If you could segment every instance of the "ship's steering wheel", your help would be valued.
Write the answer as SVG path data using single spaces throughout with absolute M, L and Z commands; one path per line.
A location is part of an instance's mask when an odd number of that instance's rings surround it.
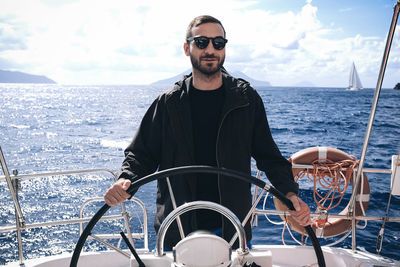
M 163 170 L 144 177 L 132 183 L 127 192 L 131 194 L 133 192 L 143 185 L 155 180 L 165 178 L 170 176 L 194 173 L 209 173 L 227 176 L 253 184 L 268 191 L 286 205 L 290 210 L 294 210 L 293 203 L 280 192 L 273 187 L 268 185 L 263 181 L 247 174 L 232 170 L 206 166 L 186 166 L 184 167 L 180 167 Z M 110 207 L 106 203 L 95 215 L 94 215 L 85 228 L 80 237 L 77 243 L 70 263 L 70 267 L 76 267 L 84 244 L 88 236 L 90 235 L 93 228 L 102 216 L 107 212 Z M 312 242 L 317 258 L 320 267 L 325 267 L 325 260 L 318 240 L 311 226 L 306 226 L 305 229 Z

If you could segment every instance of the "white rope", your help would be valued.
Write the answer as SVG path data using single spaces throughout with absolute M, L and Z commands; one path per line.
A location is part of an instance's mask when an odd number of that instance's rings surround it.
M 272 221 L 268 216 L 266 213 L 264 215 L 267 220 L 271 223 L 275 225 L 281 225 L 286 223 L 283 220 L 279 222 Z M 267 192 L 264 199 L 263 203 L 263 207 L 262 207 L 264 211 L 266 210 L 265 205 L 266 205 L 266 201 L 269 195 L 269 192 Z
M 366 214 L 363 204 L 364 198 L 364 196 L 368 196 L 368 202 L 369 200 L 369 193 L 368 195 L 364 195 L 363 193 L 364 185 L 364 175 L 362 180 L 361 178 L 360 193 L 359 195 L 356 195 L 356 200 L 358 200 L 363 216 L 367 215 Z M 365 229 L 367 226 L 367 220 L 364 220 L 364 225 L 355 224 L 358 229 Z

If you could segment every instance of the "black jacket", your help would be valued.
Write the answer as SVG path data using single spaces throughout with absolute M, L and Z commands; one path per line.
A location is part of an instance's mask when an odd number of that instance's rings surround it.
M 225 101 L 221 114 L 221 122 L 218 131 L 216 149 L 218 166 L 247 173 L 251 172 L 251 157 L 255 158 L 258 169 L 263 170 L 273 185 L 284 194 L 292 192 L 298 193 L 298 185 L 294 182 L 290 163 L 282 156 L 271 135 L 264 106 L 261 97 L 246 81 L 233 78 L 223 71 L 223 81 L 225 92 Z M 160 95 L 152 104 L 146 113 L 132 142 L 125 151 L 125 157 L 119 178 L 126 178 L 133 181 L 139 178 L 157 171 L 180 166 L 194 165 L 193 139 L 188 90 L 193 76 L 189 75 L 184 77 L 170 90 Z M 220 203 L 230 209 L 242 221 L 251 207 L 251 197 L 250 184 L 232 178 L 220 176 L 219 181 Z M 172 186 L 178 206 L 187 202 L 195 200 L 196 183 L 193 175 L 181 175 L 184 177 L 170 177 Z M 157 199 L 156 201 L 157 211 L 154 224 L 157 232 L 161 223 L 172 210 L 172 204 L 166 181 L 163 179 L 158 181 Z M 186 234 L 197 230 L 195 213 L 191 212 L 180 217 Z M 179 241 L 180 236 L 175 222 L 168 231 L 165 241 L 165 247 L 170 248 Z M 229 241 L 234 233 L 234 229 L 230 222 L 224 219 L 222 229 L 224 238 Z M 251 240 L 251 229 L 249 223 L 245 226 L 247 241 Z

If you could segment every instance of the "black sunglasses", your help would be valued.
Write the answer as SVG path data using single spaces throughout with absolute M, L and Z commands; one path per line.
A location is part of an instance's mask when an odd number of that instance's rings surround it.
M 228 40 L 222 37 L 223 36 L 219 36 L 212 38 L 211 38 L 204 36 L 197 36 L 195 37 L 191 37 L 187 38 L 187 42 L 193 41 L 194 39 L 196 46 L 200 49 L 205 49 L 208 45 L 210 40 L 212 40 L 213 47 L 217 50 L 220 50 L 224 48 Z

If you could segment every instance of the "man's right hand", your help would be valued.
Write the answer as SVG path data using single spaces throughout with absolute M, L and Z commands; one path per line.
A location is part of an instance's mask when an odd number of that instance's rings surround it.
M 131 185 L 131 181 L 127 179 L 121 179 L 117 180 L 114 185 L 113 185 L 109 188 L 104 196 L 104 199 L 106 203 L 110 206 L 115 206 L 124 201 L 130 197 L 131 197 L 126 191 L 129 187 Z

